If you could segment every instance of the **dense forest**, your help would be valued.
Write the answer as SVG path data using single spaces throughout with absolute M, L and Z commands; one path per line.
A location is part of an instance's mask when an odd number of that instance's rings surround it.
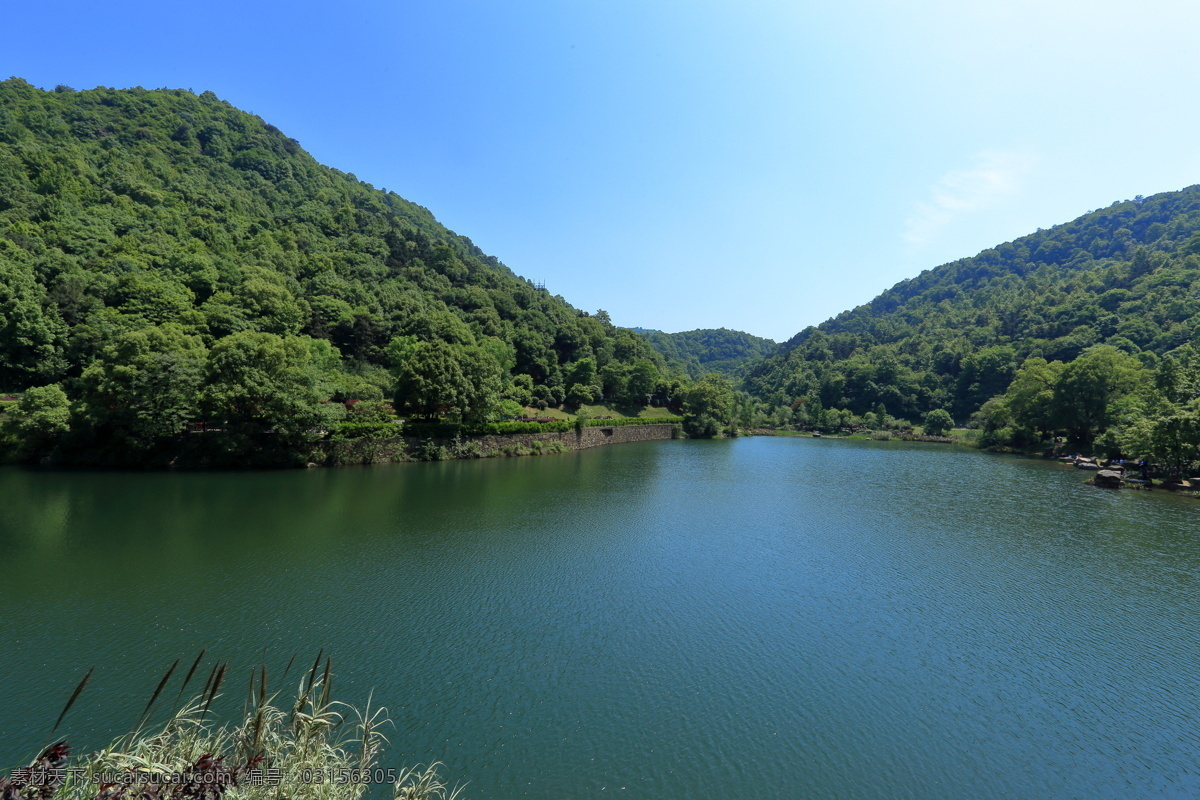
M 605 312 L 587 313 L 523 279 L 415 204 L 318 163 L 282 131 L 206 92 L 132 89 L 41 90 L 14 78 L 0 83 L 0 396 L 0 449 L 25 459 L 78 463 L 148 465 L 189 458 L 211 464 L 293 463 L 315 438 L 394 434 L 397 417 L 472 430 L 552 409 L 662 407 L 684 415 L 691 436 L 765 427 L 832 430 L 924 424 L 929 431 L 969 424 L 985 445 L 1024 448 L 1055 439 L 1117 455 L 1150 456 L 1176 476 L 1192 468 L 1200 441 L 1200 187 L 1122 202 L 902 281 L 871 302 L 800 333 L 782 345 L 726 329 L 677 332 L 616 328 Z
M 688 386 L 643 337 L 612 325 L 605 311 L 588 314 L 517 276 L 495 258 L 439 224 L 428 210 L 318 163 L 279 129 L 206 93 L 138 89 L 41 90 L 15 78 L 0 83 L 0 393 L 22 393 L 6 429 L 26 455 L 75 462 L 146 464 L 174 456 L 182 433 L 198 426 L 224 434 L 210 438 L 204 463 L 249 463 L 295 456 L 314 432 L 371 430 L 399 415 L 475 425 L 549 407 L 596 402 L 641 406 L 649 402 L 683 410 Z
M 670 366 L 683 371 L 695 380 L 710 372 L 732 378 L 738 378 L 754 363 L 776 351 L 777 344 L 773 341 L 742 332 L 725 329 L 701 329 L 670 334 L 658 330 L 641 328 L 630 329 L 643 336 L 667 361 Z
M 888 289 L 871 302 L 798 334 L 749 372 L 745 386 L 763 403 L 760 413 L 791 425 L 835 426 L 856 418 L 873 427 L 889 417 L 920 421 L 936 411 L 939 418 L 980 427 L 985 444 L 1025 446 L 1057 436 L 1083 447 L 1098 444 L 1112 455 L 1153 455 L 1175 472 L 1186 468 L 1179 459 L 1196 455 L 1200 363 L 1194 346 L 1200 333 L 1200 186 L 1117 203 L 1074 220 L 923 273 Z

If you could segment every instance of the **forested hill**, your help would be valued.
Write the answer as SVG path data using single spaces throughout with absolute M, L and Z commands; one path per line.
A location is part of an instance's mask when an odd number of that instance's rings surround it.
M 774 352 L 778 346 L 776 342 L 739 331 L 724 329 L 701 329 L 676 333 L 665 333 L 659 330 L 640 328 L 630 328 L 635 332 L 645 337 L 670 364 L 676 365 L 693 378 L 698 378 L 706 373 L 713 372 L 730 377 L 740 376 L 753 363 Z
M 769 403 L 796 409 L 839 408 L 861 415 L 874 410 L 915 421 L 931 409 L 945 408 L 961 423 L 990 398 L 1005 391 L 1027 358 L 1069 363 L 1093 346 L 1108 345 L 1152 367 L 1158 357 L 1196 340 L 1200 326 L 1200 187 L 1117 203 L 1069 222 L 922 273 L 889 289 L 869 303 L 796 335 L 774 355 L 752 369 L 746 386 Z
M 230 432 L 259 413 L 258 426 L 278 433 L 289 428 L 267 412 L 275 404 L 293 429 L 311 428 L 334 400 L 387 398 L 409 413 L 484 419 L 502 402 L 559 405 L 574 386 L 577 395 L 619 401 L 632 391 L 641 402 L 653 391 L 663 360 L 639 335 L 613 326 L 605 314 L 588 315 L 515 275 L 496 259 L 439 224 L 426 209 L 316 162 L 298 143 L 273 126 L 205 92 L 198 96 L 183 90 L 107 89 L 42 91 L 16 78 L 0 82 L 0 393 L 58 383 L 72 401 L 71 429 L 111 437 L 115 450 L 147 448 L 195 418 L 219 422 Z M 263 374 L 263 364 L 277 364 L 277 374 Z

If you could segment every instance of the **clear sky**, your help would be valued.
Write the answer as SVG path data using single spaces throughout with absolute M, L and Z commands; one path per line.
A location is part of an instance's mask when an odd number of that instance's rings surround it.
M 860 0 L 854 3 L 583 0 L 280 2 L 68 2 L 29 0 L 6 7 L 0 35 L 0 72 L 41 85 L 206 89 L 280 127 L 321 161 L 428 207 L 441 222 L 581 309 L 606 309 L 616 323 L 668 331 L 727 326 L 781 341 L 921 271 L 1114 202 L 1200 183 L 1200 63 L 1193 38 L 1200 27 L 1200 4 L 1188 2 Z

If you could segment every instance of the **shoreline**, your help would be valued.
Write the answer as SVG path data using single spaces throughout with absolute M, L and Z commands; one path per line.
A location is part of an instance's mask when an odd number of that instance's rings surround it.
M 918 442 L 961 445 L 982 453 L 1023 457 L 1051 461 L 1065 468 L 1077 469 L 1092 475 L 1082 484 L 1108 490 L 1127 489 L 1138 491 L 1164 490 L 1173 494 L 1200 499 L 1200 482 L 1195 479 L 1176 481 L 1160 478 L 1126 478 L 1123 464 L 1115 475 L 1109 473 L 1117 467 L 1110 466 L 1108 460 L 1092 454 L 1071 456 L 1066 453 L 1071 449 L 1063 443 L 1052 443 L 1048 446 L 1034 449 L 1000 448 L 985 448 L 962 437 L 911 434 L 883 437 L 831 434 L 814 436 L 812 432 L 780 431 L 769 429 L 753 429 L 743 432 L 744 436 L 769 436 L 864 441 Z
M 13 460 L 0 461 L 0 465 L 36 470 L 59 471 L 187 472 L 310 469 L 452 460 L 517 457 L 556 454 L 614 444 L 684 438 L 676 421 L 633 425 L 593 425 L 577 429 L 531 433 L 459 434 L 455 436 L 397 436 L 316 441 L 291 462 L 256 464 L 212 464 L 201 460 L 180 464 L 180 455 L 169 461 L 137 465 L 92 463 L 57 463 L 47 458 L 37 463 L 23 463 Z
M 856 433 L 848 434 L 826 434 L 809 431 L 783 431 L 768 428 L 746 429 L 741 435 L 746 436 L 771 436 L 791 438 L 806 438 L 840 440 L 917 442 L 947 444 L 960 444 L 971 446 L 970 443 L 959 437 L 941 436 L 907 433 L 896 433 L 877 431 L 873 431 L 863 435 Z
M 568 452 L 609 445 L 645 441 L 659 441 L 680 438 L 679 430 L 674 423 L 652 423 L 637 425 L 594 426 L 562 432 L 465 435 L 454 437 L 394 437 L 386 439 L 364 439 L 320 442 L 313 451 L 323 457 L 307 463 L 310 468 L 483 458 L 514 457 Z

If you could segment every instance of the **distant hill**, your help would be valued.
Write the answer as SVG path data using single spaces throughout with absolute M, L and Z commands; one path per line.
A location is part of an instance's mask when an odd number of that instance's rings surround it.
M 882 409 L 890 415 L 916 420 L 935 407 L 949 409 L 960 423 L 991 397 L 1005 391 L 1023 362 L 1032 356 L 1069 363 L 1094 345 L 1107 344 L 1151 367 L 1163 355 L 1200 339 L 1200 187 L 1125 201 L 931 270 L 897 284 L 868 303 L 799 333 L 749 372 L 745 387 L 772 406 L 842 408 L 857 414 Z
M 697 378 L 706 373 L 713 372 L 731 377 L 739 377 L 750 364 L 774 352 L 778 346 L 774 341 L 754 336 L 747 333 L 725 329 L 702 329 L 670 334 L 658 330 L 632 327 L 631 330 L 645 337 L 657 351 L 673 365 L 677 365 L 693 378 Z

